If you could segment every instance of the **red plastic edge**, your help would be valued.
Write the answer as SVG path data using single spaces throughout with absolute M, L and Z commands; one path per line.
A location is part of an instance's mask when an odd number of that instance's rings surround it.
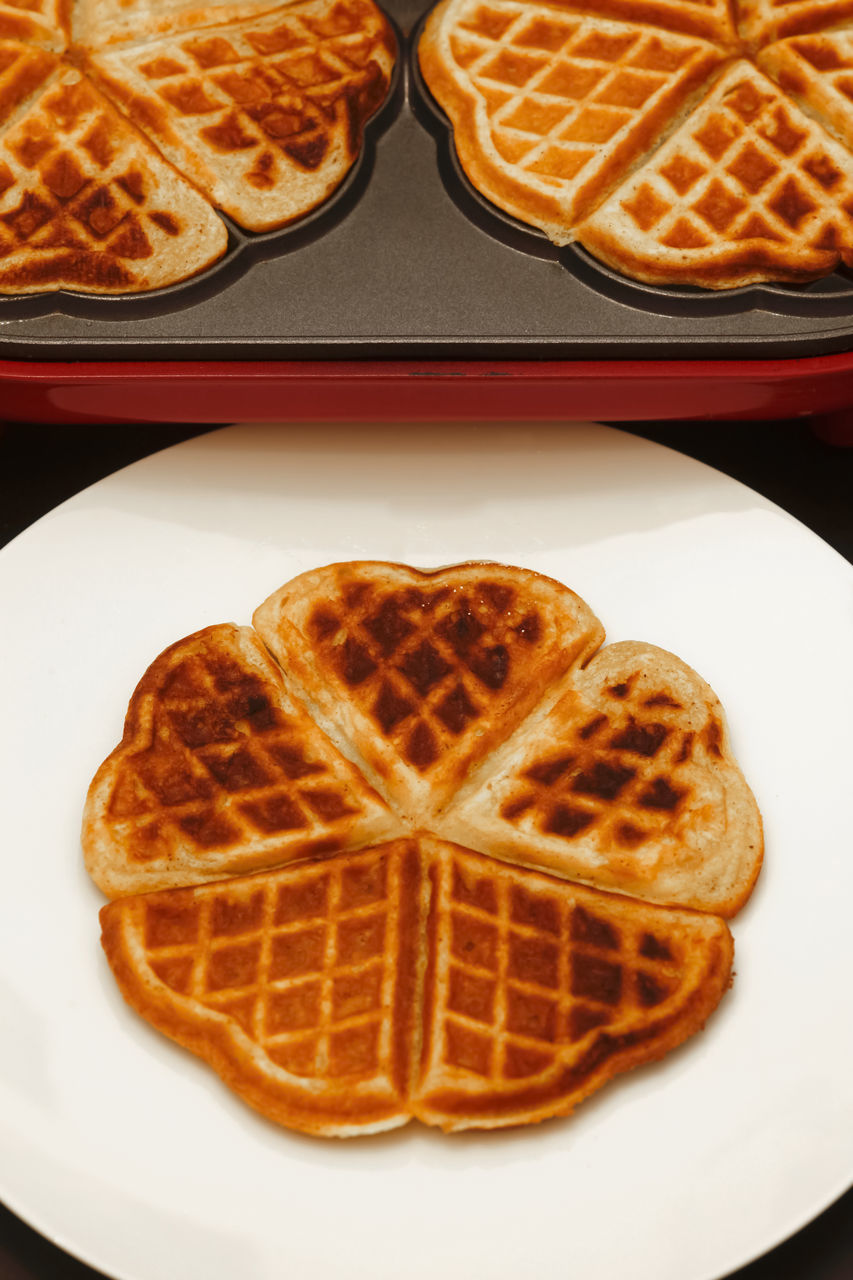
M 0 361 L 0 418 L 9 421 L 50 423 L 204 423 L 344 420 L 373 422 L 405 420 L 580 421 L 597 418 L 608 421 L 783 419 L 853 412 L 853 351 L 834 355 L 785 360 L 749 361 L 468 361 L 115 362 L 59 363 Z

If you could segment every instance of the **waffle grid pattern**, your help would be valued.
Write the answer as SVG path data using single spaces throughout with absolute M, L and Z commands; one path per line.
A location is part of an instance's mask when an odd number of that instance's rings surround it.
M 421 591 L 415 588 L 383 595 L 380 601 L 371 593 L 346 601 L 345 619 L 331 602 L 318 606 L 308 621 L 308 634 L 340 682 L 385 739 L 394 744 L 404 761 L 422 774 L 470 741 L 491 703 L 512 685 L 516 658 L 527 660 L 540 635 L 540 617 L 535 611 L 514 609 L 512 589 L 486 584 L 477 600 L 461 591 Z
M 0 0 L 0 38 L 31 39 L 50 45 L 60 45 L 61 15 L 61 7 L 57 0 L 25 0 L 21 3 L 15 3 L 11 0 Z
M 647 166 L 640 181 L 631 185 L 620 200 L 635 227 L 669 249 L 701 250 L 719 243 L 755 240 L 783 246 L 799 240 L 811 249 L 834 251 L 853 244 L 853 169 L 843 150 L 811 122 L 793 112 L 783 95 L 745 73 L 727 79 L 689 126 L 661 150 L 655 163 Z
M 140 940 L 153 973 L 173 991 L 234 1020 L 273 1063 L 294 1075 L 327 1079 L 356 1078 L 368 1081 L 392 1074 L 394 1000 L 400 891 L 399 859 L 372 852 L 331 861 L 292 880 L 273 877 L 205 887 L 181 903 L 156 902 L 146 906 Z
M 704 45 L 665 31 L 610 26 L 536 6 L 473 0 L 451 41 L 454 56 L 487 106 L 492 141 L 501 158 L 565 192 L 588 165 L 601 162 L 608 149 L 625 138 L 656 104 L 664 91 L 678 84 L 707 53 Z
M 318 171 L 334 143 L 333 124 L 342 106 L 371 91 L 377 80 L 376 56 L 380 47 L 381 30 L 371 11 L 357 0 L 337 0 L 331 12 L 305 5 L 302 9 L 239 27 L 174 39 L 156 55 L 144 48 L 103 55 L 103 65 L 119 75 L 126 71 L 155 94 L 176 129 L 204 156 L 240 156 L 243 181 L 260 191 L 274 187 L 294 165 L 306 171 Z
M 450 919 L 439 963 L 436 1048 L 442 1066 L 503 1084 L 539 1075 L 576 1053 L 576 1047 L 592 1030 L 605 1026 L 614 1034 L 648 1018 L 648 1011 L 678 996 L 682 980 L 677 952 L 643 926 L 617 925 L 571 901 L 569 894 L 532 890 L 506 876 L 485 874 L 482 868 L 459 854 L 445 863 L 440 890 L 441 910 Z
M 229 670 L 219 657 L 213 667 L 198 655 L 182 660 L 165 684 L 150 731 L 151 750 L 132 755 L 108 806 L 110 819 L 119 834 L 124 823 L 136 833 L 130 844 L 130 856 L 138 860 L 161 858 L 172 848 L 191 846 L 195 851 L 268 844 L 296 831 L 307 839 L 329 837 L 338 822 L 349 822 L 361 807 L 358 798 L 328 766 L 321 753 L 319 733 L 303 714 L 291 721 L 276 702 L 276 692 L 237 669 Z
M 71 38 L 72 12 L 35 0 L 24 9 L 0 3 L 0 293 L 44 292 L 64 288 L 100 293 L 133 293 L 169 286 L 209 268 L 229 250 L 229 233 L 216 208 L 249 233 L 278 230 L 317 208 L 339 186 L 359 155 L 364 124 L 386 98 L 394 62 L 394 40 L 385 18 L 369 0 L 306 0 L 241 23 L 227 21 L 187 34 L 187 15 L 158 15 L 145 0 L 137 13 L 125 6 L 126 43 L 118 43 L 110 23 L 94 21 L 92 43 L 78 47 Z M 58 125 L 51 122 L 56 92 L 49 80 L 51 73 L 65 82 L 66 110 Z M 87 147 L 94 101 L 111 113 L 95 130 L 97 147 Z M 42 164 L 37 149 L 52 131 L 50 155 Z M 30 135 L 28 156 L 18 160 L 21 132 Z M 121 182 L 132 155 L 132 184 Z
M 53 85 L 44 95 L 38 107 L 1 138 L 0 157 L 0 260 L 27 245 L 36 250 L 86 251 L 99 244 L 117 276 L 125 269 L 118 264 L 151 258 L 157 245 L 178 235 L 181 227 L 176 217 L 161 205 L 157 177 L 134 137 L 118 138 L 115 120 L 85 82 Z M 3 208 L 3 194 L 14 189 L 18 202 Z M 18 64 L 27 61 L 27 53 L 21 50 Z M 15 62 L 6 64 L 12 74 Z
M 516 0 L 456 0 L 443 17 L 448 75 L 458 89 L 438 86 L 471 162 L 473 184 L 510 213 L 544 229 L 559 245 L 576 241 L 621 272 L 658 285 L 686 283 L 725 288 L 763 280 L 808 281 L 853 261 L 853 115 L 849 107 L 849 32 L 831 30 L 851 17 L 840 4 L 736 5 L 732 33 L 706 32 L 709 42 L 685 35 L 684 17 L 694 10 L 683 6 L 680 20 L 664 6 L 646 6 L 640 16 L 592 0 L 582 16 Z M 777 40 L 789 29 L 822 33 L 791 41 L 790 52 Z M 798 55 L 811 64 L 805 77 L 792 66 Z M 470 123 L 456 94 L 476 106 Z
M 663 693 L 647 695 L 640 706 L 627 709 L 620 705 L 630 690 L 623 688 L 598 704 L 574 706 L 577 695 L 571 695 L 572 707 L 565 722 L 578 726 L 569 739 L 562 728 L 563 712 L 558 706 L 554 727 L 545 726 L 543 737 L 559 744 L 548 754 L 530 753 L 513 776 L 501 800 L 500 815 L 509 821 L 522 820 L 549 835 L 567 840 L 594 835 L 601 847 L 638 850 L 647 841 L 660 842 L 690 803 L 699 751 L 719 756 L 720 725 L 709 719 L 703 736 L 678 724 L 679 705 Z

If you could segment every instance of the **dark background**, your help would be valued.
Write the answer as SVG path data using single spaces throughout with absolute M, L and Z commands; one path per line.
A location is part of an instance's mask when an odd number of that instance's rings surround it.
M 617 427 L 676 449 L 738 479 L 791 513 L 853 563 L 853 447 L 838 447 L 822 440 L 806 419 L 779 422 L 671 423 L 664 425 L 617 423 Z M 0 548 L 66 498 L 116 470 L 151 453 L 210 429 L 206 427 L 134 426 L 39 426 L 0 424 Z M 810 1225 L 767 1255 L 735 1273 L 736 1280 L 853 1280 L 853 1189 Z M 96 1280 L 98 1273 L 65 1254 L 0 1205 L 0 1280 Z

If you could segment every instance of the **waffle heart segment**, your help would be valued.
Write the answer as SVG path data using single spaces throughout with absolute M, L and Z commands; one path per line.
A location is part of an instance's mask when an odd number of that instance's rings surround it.
M 471 563 L 428 572 L 383 562 L 357 562 L 329 566 L 297 577 L 267 599 L 254 613 L 254 626 L 283 669 L 295 692 L 325 729 L 352 758 L 357 759 L 409 827 L 428 827 L 474 766 L 496 747 L 552 689 L 563 674 L 598 648 L 604 634 L 600 622 L 578 595 L 551 579 L 512 567 Z
M 83 816 L 82 839 L 86 866 L 98 886 L 110 897 L 212 880 L 317 854 L 374 843 L 398 829 L 398 823 L 380 798 L 287 693 L 279 671 L 250 628 L 222 625 L 206 629 L 171 646 L 149 667 L 130 700 L 122 742 L 100 767 L 89 789 Z
M 406 1123 L 415 1027 L 421 871 L 415 846 L 401 841 L 350 856 L 203 886 L 124 898 L 101 910 L 102 944 L 123 995 L 144 1018 L 209 1062 L 231 1088 L 270 1119 L 308 1133 L 341 1136 L 380 1131 Z
M 203 271 L 220 258 L 227 248 L 227 229 L 208 204 L 81 73 L 33 46 L 0 41 L 0 233 L 0 293 L 49 292 L 64 288 L 107 294 L 161 288 Z
M 547 714 L 532 717 L 479 771 L 443 814 L 438 829 L 449 838 L 517 863 L 544 867 L 570 879 L 650 900 L 706 910 L 728 917 L 739 911 L 754 887 L 763 857 L 762 825 L 757 805 L 733 757 L 722 707 L 708 684 L 675 656 L 652 645 L 624 642 L 607 645 L 582 669 L 576 670 L 565 693 Z
M 236 1093 L 271 1120 L 308 1133 L 342 1137 L 396 1127 L 414 1118 L 445 1129 L 498 1128 L 564 1115 L 614 1075 L 660 1057 L 703 1027 L 730 983 L 733 944 L 725 922 L 708 915 L 647 906 L 502 864 L 431 837 L 405 838 L 368 850 L 213 884 L 120 899 L 101 910 L 102 946 L 127 1002 L 156 1027 L 207 1061 Z
M 765 280 L 805 281 L 853 263 L 853 156 L 749 62 L 736 62 L 675 134 L 577 229 L 577 239 L 600 259 L 644 282 L 662 284 L 677 282 L 716 288 L 737 286 Z
M 388 21 L 369 0 L 307 0 L 249 20 L 188 32 L 172 33 L 137 44 L 107 48 L 91 54 L 88 65 L 103 87 L 132 118 L 137 119 L 166 157 L 216 205 L 247 230 L 258 232 L 279 228 L 302 217 L 329 198 L 353 166 L 361 150 L 364 124 L 387 97 L 397 49 Z

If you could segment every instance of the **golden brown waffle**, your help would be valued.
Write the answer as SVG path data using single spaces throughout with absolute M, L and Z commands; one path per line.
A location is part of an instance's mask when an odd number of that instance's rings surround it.
M 618 1073 L 662 1056 L 702 1027 L 730 983 L 733 946 L 726 924 L 714 916 L 650 906 L 502 865 L 454 845 L 432 840 L 426 842 L 433 890 L 428 925 L 423 1045 L 414 1112 L 420 1119 L 448 1130 L 501 1127 L 569 1114 L 580 1101 Z
M 371 0 L 308 0 L 304 4 L 199 4 L 189 0 L 74 0 L 68 5 L 36 0 L 20 7 L 0 2 L 0 293 L 33 293 L 61 289 L 98 293 L 137 293 L 168 286 L 206 270 L 226 252 L 229 234 L 213 208 L 220 208 L 248 231 L 264 231 L 284 226 L 314 210 L 340 185 L 360 153 L 364 123 L 386 97 L 397 51 L 391 27 Z M 31 95 L 46 78 L 47 50 L 57 51 L 56 82 L 42 99 Z
M 164 34 L 171 34 L 222 25 L 257 16 L 281 7 L 280 0 L 234 0 L 222 3 L 207 3 L 203 0 L 70 0 L 70 34 L 73 47 L 79 50 L 104 47 L 117 43 L 134 43 Z
M 477 189 L 509 213 L 544 230 L 555 243 L 569 243 L 577 220 L 590 211 L 637 155 L 644 152 L 723 57 L 705 40 L 599 18 L 522 0 L 447 0 L 432 13 L 419 46 L 420 65 L 428 85 L 453 122 L 455 145 L 462 167 Z
M 849 147 L 853 142 L 853 29 L 823 32 L 780 41 L 762 50 L 757 59 L 759 67 L 777 82 L 806 112 L 817 116 L 828 123 L 833 133 Z
M 448 1130 L 503 1127 L 565 1114 L 613 1075 L 663 1055 L 703 1026 L 729 984 L 733 946 L 726 924 L 708 915 L 650 907 L 505 866 L 426 836 L 229 882 L 123 899 L 101 910 L 104 948 L 124 996 L 149 1022 L 209 1062 L 231 1088 L 269 1118 L 309 1133 L 344 1136 L 400 1126 L 413 1117 Z
M 386 20 L 368 0 L 309 0 L 250 21 L 93 53 L 89 64 L 101 83 L 129 115 L 140 122 L 162 151 L 216 205 L 249 231 L 264 231 L 283 226 L 317 207 L 336 189 L 359 155 L 364 124 L 385 98 L 394 62 L 395 42 Z
M 170 647 L 148 669 L 130 701 L 122 742 L 98 770 L 89 790 L 83 820 L 83 846 L 88 870 L 103 891 L 112 896 L 208 881 L 309 856 L 377 842 L 398 826 L 385 805 L 286 692 L 279 673 L 251 629 L 223 625 L 208 628 Z
M 549 691 L 556 680 L 597 648 L 604 636 L 602 626 L 582 600 L 559 583 L 528 571 L 486 563 L 461 565 L 430 572 L 379 562 L 334 565 L 298 577 L 270 597 L 254 614 L 254 625 L 300 697 L 334 739 L 361 762 L 403 819 L 415 827 L 429 825 L 475 764 L 502 741 Z
M 80 73 L 36 49 L 11 42 L 0 42 L 0 94 L 8 86 L 11 100 L 0 135 L 0 292 L 42 292 L 65 288 L 104 293 L 157 289 L 206 269 L 224 253 L 228 238 L 224 227 L 205 200 L 146 141 Z
M 825 29 L 853 22 L 853 6 L 845 0 L 792 0 L 787 4 L 742 0 L 733 7 L 734 28 L 714 6 L 638 4 L 593 0 L 569 7 L 518 0 L 443 0 L 426 23 L 418 51 L 425 81 L 451 120 L 459 162 L 476 188 L 497 206 L 543 231 L 559 245 L 576 241 L 622 274 L 653 284 L 729 288 L 767 280 L 807 282 L 853 261 L 853 140 L 843 88 L 850 36 Z M 782 34 L 823 31 L 809 46 L 767 47 Z M 700 34 L 712 43 L 685 39 L 684 32 Z M 708 23 L 696 26 L 696 13 L 704 13 Z
M 56 50 L 64 48 L 67 36 L 65 20 L 66 7 L 62 0 L 25 0 L 21 3 L 13 3 L 8 0 L 0 0 L 0 41 L 8 39 L 21 39 Z
M 577 239 L 599 258 L 627 274 L 657 285 L 677 282 L 713 287 L 775 279 L 794 282 L 809 280 L 833 270 L 840 262 L 853 265 L 853 156 L 750 63 L 736 62 L 682 127 L 577 230 Z
M 415 1028 L 421 873 L 416 848 L 402 841 L 367 852 L 206 886 L 122 899 L 101 911 L 104 949 L 125 997 L 151 1023 L 210 1062 L 230 1087 L 271 1119 L 305 1132 L 339 1136 L 384 1130 L 405 1123 Z
M 629 642 L 607 645 L 583 669 L 576 672 L 566 693 L 546 716 L 530 719 L 486 764 L 441 818 L 438 829 L 449 838 L 512 861 L 545 867 L 568 878 L 650 900 L 734 915 L 750 895 L 761 865 L 763 842 L 760 815 L 731 751 L 722 708 L 709 686 L 678 658 L 653 646 Z

